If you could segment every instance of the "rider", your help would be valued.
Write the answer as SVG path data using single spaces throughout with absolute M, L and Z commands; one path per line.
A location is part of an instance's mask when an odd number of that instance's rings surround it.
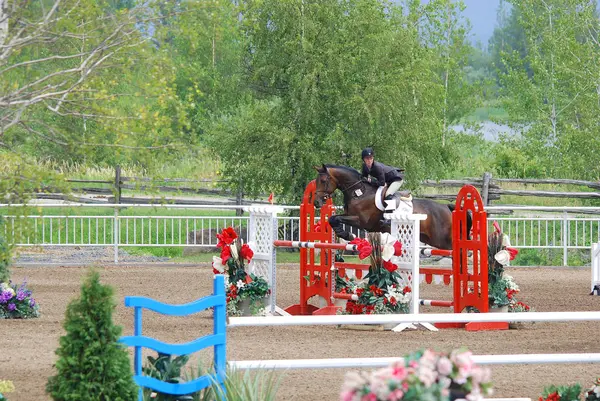
M 386 199 L 390 199 L 401 186 L 403 182 L 404 173 L 404 169 L 389 166 L 374 160 L 374 152 L 372 148 L 369 147 L 362 150 L 362 156 L 363 161 L 362 174 L 363 179 L 375 187 L 382 186 L 386 184 L 388 185 L 385 196 Z

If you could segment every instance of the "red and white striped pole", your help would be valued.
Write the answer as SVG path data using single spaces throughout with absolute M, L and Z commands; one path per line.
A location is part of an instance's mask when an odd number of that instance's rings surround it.
M 332 249 L 352 251 L 357 251 L 357 245 L 351 244 L 324 243 L 314 242 L 291 241 L 277 240 L 273 242 L 275 247 L 303 248 L 328 249 Z

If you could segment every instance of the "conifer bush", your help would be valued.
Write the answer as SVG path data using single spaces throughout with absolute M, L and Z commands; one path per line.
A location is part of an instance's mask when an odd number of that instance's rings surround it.
M 98 272 L 91 270 L 82 285 L 80 298 L 74 300 L 68 305 L 63 326 L 67 332 L 60 340 L 60 345 L 56 352 L 59 358 L 55 365 L 57 374 L 49 378 L 46 390 L 54 401 L 136 401 L 138 389 L 133 379 L 133 375 L 126 347 L 118 341 L 122 331 L 121 327 L 113 324 L 112 315 L 116 305 L 113 299 L 113 289 L 109 286 L 100 284 Z

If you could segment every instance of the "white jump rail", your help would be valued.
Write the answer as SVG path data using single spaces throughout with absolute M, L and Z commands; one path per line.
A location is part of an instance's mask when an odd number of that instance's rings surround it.
M 402 357 L 380 357 L 378 358 L 342 358 L 320 359 L 274 360 L 258 360 L 228 361 L 229 366 L 236 369 L 318 369 L 343 368 L 378 368 L 388 366 L 395 362 L 403 361 Z M 567 354 L 517 354 L 495 355 L 472 355 L 473 362 L 482 365 L 550 364 L 577 363 L 600 363 L 600 353 L 569 353 Z
M 390 324 L 413 323 L 454 323 L 477 322 L 561 322 L 584 321 L 600 321 L 600 311 L 575 311 L 573 312 L 537 312 L 473 313 L 411 314 L 384 314 L 362 315 L 321 315 L 287 316 L 243 317 L 229 317 L 228 328 L 241 327 L 290 326 L 323 325 Z

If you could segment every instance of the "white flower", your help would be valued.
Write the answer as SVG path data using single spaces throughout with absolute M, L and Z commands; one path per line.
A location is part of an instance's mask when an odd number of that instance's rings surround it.
M 230 245 L 230 249 L 232 257 L 237 260 L 238 258 L 238 253 L 237 248 L 235 242 Z
M 242 289 L 245 285 L 245 283 L 241 281 L 243 280 L 238 280 L 236 284 L 236 286 L 238 289 Z
M 2 292 L 6 292 L 11 293 L 12 296 L 14 296 L 16 295 L 14 289 L 7 284 L 6 283 L 2 283 L 0 286 L 0 293 Z
M 397 240 L 395 237 L 388 233 L 381 233 L 382 255 L 382 259 L 385 261 L 389 261 L 394 254 L 394 245 Z
M 505 266 L 509 263 L 510 259 L 510 255 L 508 251 L 506 250 L 502 250 L 495 254 L 494 259 L 499 263 L 504 266 Z
M 509 235 L 504 234 L 503 237 L 502 242 L 502 246 L 505 247 L 510 247 L 510 240 L 508 236 Z
M 440 374 L 440 375 L 447 376 L 451 374 L 453 369 L 453 365 L 451 361 L 447 358 L 443 357 L 438 360 L 437 365 L 437 369 Z
M 222 259 L 220 257 L 214 256 L 213 255 L 213 260 L 212 267 L 222 273 L 224 272 L 225 267 L 222 263 Z

